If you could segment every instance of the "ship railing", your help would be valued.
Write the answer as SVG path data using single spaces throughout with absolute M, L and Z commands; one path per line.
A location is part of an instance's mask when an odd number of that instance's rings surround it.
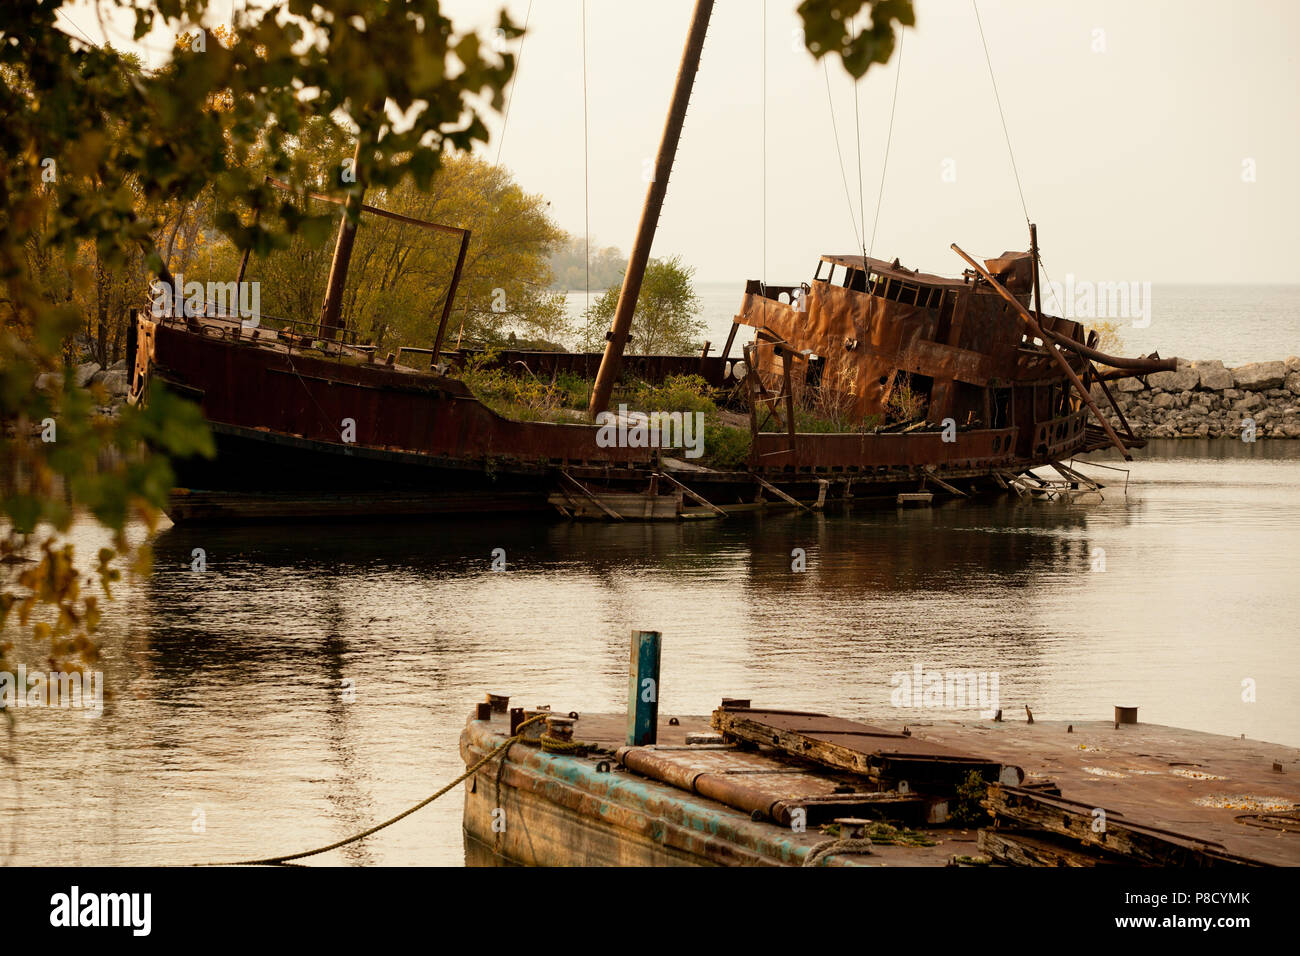
M 222 328 L 220 334 L 253 344 L 280 344 L 290 352 L 310 353 L 314 356 L 340 360 L 344 358 L 362 356 L 368 357 L 374 353 L 374 346 L 360 343 L 357 331 L 343 326 L 321 326 L 318 322 L 295 319 L 263 313 L 250 316 L 220 310 L 212 303 L 206 303 L 201 311 L 186 311 L 184 315 L 165 314 L 158 318 L 164 323 L 182 325 L 192 328 L 201 319 L 210 327 L 215 324 Z M 274 338 L 264 336 L 267 331 L 274 333 Z M 334 334 L 321 336 L 322 331 Z

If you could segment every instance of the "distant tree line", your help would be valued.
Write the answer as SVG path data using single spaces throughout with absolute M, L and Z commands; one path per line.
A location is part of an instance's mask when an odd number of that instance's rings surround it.
M 553 279 L 551 288 L 557 290 L 576 291 L 588 288 L 599 291 L 615 287 L 620 283 L 627 267 L 627 258 L 615 247 L 600 247 L 592 244 L 589 264 L 586 259 L 587 243 L 582 237 L 567 236 L 564 242 L 558 246 L 552 254 L 550 262 Z

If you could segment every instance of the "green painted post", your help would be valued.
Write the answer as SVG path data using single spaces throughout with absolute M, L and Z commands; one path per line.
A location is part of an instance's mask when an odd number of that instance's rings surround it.
M 629 684 L 627 745 L 634 746 L 654 744 L 657 740 L 657 716 L 658 712 L 661 633 L 652 631 L 633 631 L 631 637 Z

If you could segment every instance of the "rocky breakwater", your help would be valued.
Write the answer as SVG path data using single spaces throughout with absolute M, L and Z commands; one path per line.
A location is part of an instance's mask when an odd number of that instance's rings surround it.
M 117 415 L 128 394 L 129 382 L 125 360 L 120 360 L 105 368 L 92 361 L 77 365 L 73 371 L 73 380 L 78 387 L 89 389 L 99 385 L 105 404 L 96 407 L 96 414 L 111 417 Z M 53 390 L 61 388 L 62 373 L 45 373 L 38 377 L 35 384 L 37 389 Z
M 1253 421 L 1255 438 L 1300 438 L 1300 357 L 1292 356 L 1283 361 L 1252 363 L 1229 369 L 1220 361 L 1180 362 L 1177 370 L 1150 374 L 1143 379 L 1124 379 L 1110 386 L 1112 393 L 1136 435 L 1146 438 L 1240 438 Z M 1117 428 L 1119 420 L 1097 384 L 1091 389 L 1095 400 Z

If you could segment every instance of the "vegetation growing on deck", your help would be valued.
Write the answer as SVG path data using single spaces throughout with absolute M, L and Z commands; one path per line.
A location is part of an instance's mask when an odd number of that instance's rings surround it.
M 893 845 L 915 847 L 925 847 L 936 846 L 937 842 L 926 834 L 904 827 L 895 826 L 885 821 L 877 821 L 864 826 L 864 834 L 874 843 L 884 845 Z M 829 836 L 840 837 L 841 824 L 833 823 L 821 825 L 821 831 Z

